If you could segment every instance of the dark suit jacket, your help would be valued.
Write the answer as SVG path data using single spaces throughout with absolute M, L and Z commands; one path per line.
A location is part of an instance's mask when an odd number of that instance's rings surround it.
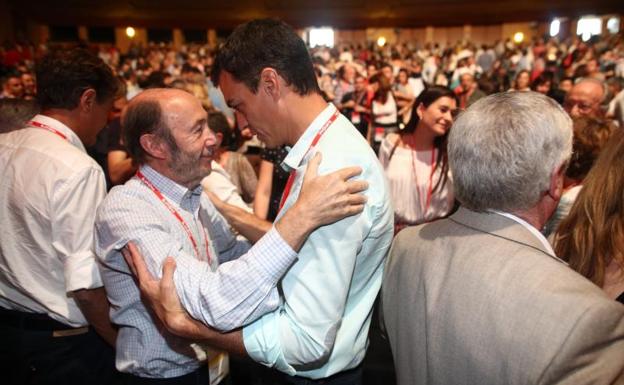
M 548 251 L 530 231 L 513 220 L 494 213 L 480 213 L 461 209 L 448 219 L 405 229 L 395 239 L 385 272 L 382 291 L 382 308 L 400 385 L 415 384 L 601 384 L 624 383 L 624 306 L 607 298 L 598 287 L 573 271 Z

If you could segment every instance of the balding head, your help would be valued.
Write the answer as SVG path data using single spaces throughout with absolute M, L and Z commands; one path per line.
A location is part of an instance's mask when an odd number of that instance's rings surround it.
M 185 91 L 174 89 L 165 89 L 155 88 L 143 91 L 130 101 L 122 116 L 121 122 L 124 141 L 128 151 L 133 159 L 139 164 L 145 163 L 147 154 L 140 142 L 141 137 L 146 134 L 152 134 L 175 146 L 175 141 L 171 134 L 171 123 L 176 121 L 184 112 L 174 107 L 182 100 L 194 97 Z
M 606 96 L 606 89 L 603 83 L 595 79 L 587 78 L 581 80 L 575 84 L 567 95 L 564 105 L 567 112 L 573 117 L 580 117 L 584 116 L 591 117 L 601 117 L 605 114 L 600 107 Z

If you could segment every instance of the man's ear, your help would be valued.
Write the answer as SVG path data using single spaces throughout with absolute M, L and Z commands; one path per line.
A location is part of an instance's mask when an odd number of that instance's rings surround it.
M 553 200 L 558 201 L 561 197 L 563 193 L 563 189 L 565 173 L 567 166 L 565 162 L 560 165 L 554 170 L 551 175 L 549 189 L 548 194 Z
M 139 140 L 141 146 L 144 150 L 148 154 L 152 157 L 158 159 L 166 159 L 169 154 L 169 149 L 162 139 L 153 134 L 142 134 Z
M 280 87 L 281 86 L 280 81 L 281 78 L 276 71 L 276 70 L 270 67 L 265 67 L 262 71 L 260 75 L 259 86 L 259 92 L 262 92 L 269 96 L 275 100 L 279 99 L 281 90 Z
M 79 107 L 82 112 L 90 113 L 97 102 L 96 96 L 96 92 L 93 88 L 88 88 L 81 94 L 79 102 Z

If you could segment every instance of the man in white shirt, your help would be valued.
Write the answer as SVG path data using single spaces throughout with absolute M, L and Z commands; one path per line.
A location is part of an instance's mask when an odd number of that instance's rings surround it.
M 117 85 L 111 70 L 98 58 L 83 50 L 55 51 L 42 60 L 37 69 L 37 96 L 42 112 L 31 120 L 26 128 L 0 135 L 0 216 L 4 222 L 0 236 L 0 361 L 4 378 L 10 384 L 39 383 L 43 384 L 112 383 L 116 374 L 113 364 L 113 349 L 116 333 L 108 318 L 109 307 L 92 248 L 95 210 L 104 197 L 106 190 L 102 169 L 86 154 L 85 147 L 94 143 L 98 132 L 105 126 Z

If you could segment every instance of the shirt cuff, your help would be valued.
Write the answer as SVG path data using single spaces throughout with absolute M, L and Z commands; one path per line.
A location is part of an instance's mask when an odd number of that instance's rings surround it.
M 254 258 L 260 269 L 264 271 L 267 276 L 278 282 L 297 257 L 297 253 L 285 242 L 274 226 L 251 248 L 258 258 Z
M 92 289 L 102 287 L 103 285 L 95 257 L 92 252 L 85 252 L 70 256 L 66 260 L 64 267 L 64 272 L 66 291 L 69 292 L 75 291 L 81 289 Z

